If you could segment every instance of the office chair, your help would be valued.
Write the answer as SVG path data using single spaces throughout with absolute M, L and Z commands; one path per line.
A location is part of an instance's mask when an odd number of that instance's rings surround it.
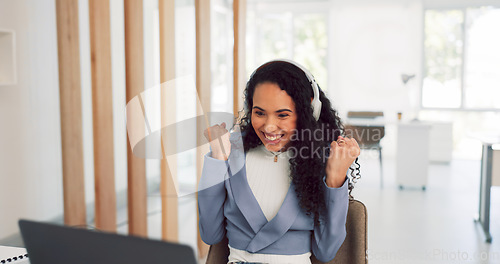
M 367 264 L 368 262 L 366 253 L 367 251 L 367 210 L 365 205 L 361 202 L 354 199 L 350 199 L 349 202 L 348 212 L 346 222 L 346 237 L 343 243 L 339 249 L 334 259 L 328 262 L 324 263 L 316 259 L 314 255 L 311 255 L 311 260 L 312 264 Z M 228 240 L 226 237 L 221 242 L 210 246 L 207 258 L 206 264 L 227 264 L 229 255 Z

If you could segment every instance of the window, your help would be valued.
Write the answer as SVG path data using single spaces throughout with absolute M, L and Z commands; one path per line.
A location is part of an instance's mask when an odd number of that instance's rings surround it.
M 211 65 L 212 72 L 211 87 L 211 107 L 210 111 L 218 112 L 233 113 L 233 4 L 231 0 L 213 0 L 211 3 Z
M 425 59 L 426 65 L 422 99 L 424 107 L 441 107 L 456 108 L 461 106 L 461 86 L 463 45 L 462 41 L 463 37 L 462 33 L 463 17 L 461 10 L 436 11 L 432 10 L 428 10 L 425 14 Z
M 474 109 L 500 109 L 500 93 L 500 50 L 496 47 L 500 47 L 500 35 L 496 33 L 500 25 L 500 8 L 494 7 L 477 7 L 471 8 L 440 10 L 425 10 L 425 40 L 424 44 L 425 56 L 425 68 L 422 93 L 422 107 L 427 108 Z
M 293 58 L 309 70 L 314 76 L 319 85 L 326 91 L 327 85 L 327 65 L 326 61 L 327 51 L 327 22 L 325 14 L 313 13 L 307 13 L 294 16 L 294 35 L 293 39 L 294 43 Z
M 497 33 L 500 26 L 500 8 L 486 7 L 470 9 L 466 10 L 465 32 L 466 30 L 465 46 L 468 50 L 465 54 L 464 80 L 465 96 L 465 107 L 470 108 L 500 108 L 500 34 Z
M 470 136 L 476 133 L 486 134 L 491 133 L 495 134 L 500 128 L 498 120 L 500 115 L 500 54 L 500 36 L 497 32 L 500 27 L 500 8 L 489 6 L 441 9 L 425 9 L 424 44 L 424 76 L 422 94 L 422 105 L 424 109 L 419 113 L 419 117 L 426 120 L 444 121 L 453 120 L 453 126 L 454 158 L 477 159 L 481 158 L 481 143 Z
M 247 29 L 247 71 L 250 75 L 260 64 L 273 59 L 286 58 L 291 59 L 301 64 L 311 72 L 322 89 L 326 92 L 328 83 L 327 74 L 328 17 L 327 12 L 322 10 L 329 10 L 322 7 L 324 3 L 317 4 L 301 3 L 287 4 L 279 3 L 269 4 L 260 3 L 248 6 Z

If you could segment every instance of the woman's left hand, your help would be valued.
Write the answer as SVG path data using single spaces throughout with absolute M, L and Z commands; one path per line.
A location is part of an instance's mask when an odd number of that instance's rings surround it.
M 326 168 L 326 182 L 329 187 L 336 188 L 341 187 L 345 180 L 347 171 L 351 165 L 360 154 L 360 148 L 358 144 L 354 138 L 346 138 L 339 135 L 337 141 L 332 141 L 330 151 L 330 155 L 327 161 Z

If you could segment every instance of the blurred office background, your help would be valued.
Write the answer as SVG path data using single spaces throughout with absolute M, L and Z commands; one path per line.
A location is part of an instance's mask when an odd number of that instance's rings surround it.
M 137 234 L 191 245 L 202 260 L 207 251 L 197 235 L 196 197 L 193 192 L 201 164 L 200 150 L 186 150 L 169 164 L 178 181 L 178 189 L 165 199 L 166 179 L 172 175 L 162 169 L 161 159 L 139 157 L 144 161 L 143 174 L 131 176 L 129 170 L 132 158 L 127 154 L 126 104 L 139 93 L 127 94 L 127 69 L 126 12 L 128 1 L 142 7 L 141 52 L 143 90 L 157 89 L 161 83 L 176 78 L 190 78 L 195 83 L 205 112 L 225 112 L 233 114 L 242 109 L 242 91 L 252 71 L 266 61 L 278 58 L 293 59 L 310 70 L 345 122 L 358 128 L 383 127 L 384 135 L 374 146 L 363 149 L 359 159 L 362 175 L 353 192 L 354 197 L 365 203 L 368 211 L 368 258 L 371 263 L 500 263 L 500 194 L 497 186 L 490 187 L 490 242 L 480 222 L 473 222 L 479 206 L 483 143 L 500 143 L 500 122 L 500 0 L 357 0 L 351 1 L 329 0 L 320 1 L 290 0 L 151 0 L 135 1 L 109 0 L 109 13 L 102 14 L 92 10 L 91 0 L 73 0 L 77 16 L 78 58 L 79 93 L 76 98 L 81 102 L 80 120 L 62 119 L 61 97 L 61 81 L 61 56 L 68 56 L 57 52 L 65 40 L 58 39 L 58 18 L 64 17 L 65 9 L 56 9 L 58 5 L 69 5 L 67 1 L 41 0 L 0 0 L 0 245 L 22 246 L 16 220 L 23 218 L 60 223 L 64 222 L 65 200 L 73 194 L 65 192 L 63 165 L 81 162 L 81 183 L 77 186 L 84 210 L 84 224 L 99 229 L 96 219 L 96 138 L 103 136 L 95 131 L 98 99 L 92 96 L 93 78 L 108 78 L 111 107 L 104 121 L 112 125 L 111 162 L 103 165 L 110 168 L 114 201 L 114 224 L 110 229 L 123 234 L 131 233 L 130 199 L 140 200 L 129 191 L 129 179 L 143 179 L 144 187 L 135 195 L 144 196 L 145 215 L 135 218 L 145 226 Z M 92 31 L 91 21 L 98 16 L 108 17 L 110 68 L 107 77 L 94 71 L 91 39 Z M 71 160 L 63 152 L 64 122 L 80 122 L 81 159 Z M 177 113 L 197 114 L 197 97 L 187 95 L 171 97 Z M 424 172 L 416 183 L 402 174 L 412 175 L 414 168 L 400 166 L 406 156 L 422 163 Z M 347 116 L 349 112 L 377 112 L 383 115 L 356 118 Z M 170 197 L 176 206 L 167 213 L 165 204 Z M 410 140 L 426 147 L 417 151 L 406 141 Z M 423 130 L 424 136 L 411 138 L 413 132 Z M 168 62 L 161 62 L 162 54 L 169 51 Z M 162 114 L 157 112 L 148 118 L 159 120 Z M 170 35 L 165 35 L 164 26 L 171 27 Z M 491 144 L 493 151 L 500 150 L 500 145 Z M 410 130 L 405 137 L 403 128 Z

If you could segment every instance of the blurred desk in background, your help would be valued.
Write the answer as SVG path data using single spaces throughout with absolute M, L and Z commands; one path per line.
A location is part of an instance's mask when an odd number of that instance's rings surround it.
M 469 136 L 481 141 L 482 145 L 481 172 L 480 176 L 479 207 L 478 214 L 474 220 L 480 224 L 484 232 L 486 242 L 491 243 L 492 239 L 490 232 L 490 210 L 491 188 L 493 186 L 500 186 L 500 134 L 472 133 L 468 133 Z
M 367 118 L 350 118 L 346 120 L 346 126 L 364 127 L 368 127 L 372 129 L 393 125 L 397 127 L 401 124 L 416 124 L 425 122 L 431 125 L 429 139 L 429 161 L 434 162 L 442 162 L 447 163 L 451 162 L 453 149 L 453 122 L 435 121 L 387 121 L 382 118 L 375 118 L 371 119 Z M 356 138 L 357 142 L 358 138 Z
M 452 122 L 429 121 L 409 121 L 385 120 L 382 115 L 374 118 L 348 118 L 345 123 L 346 131 L 346 135 L 353 137 L 359 142 L 361 148 L 377 150 L 379 151 L 381 182 L 381 187 L 383 186 L 382 167 L 382 147 L 379 141 L 384 137 L 386 126 L 394 126 L 398 129 L 396 144 L 396 164 L 397 177 L 400 188 L 406 185 L 422 187 L 424 189 L 427 182 L 427 171 L 429 162 L 443 162 L 447 163 L 451 162 L 453 146 L 453 126 Z M 423 131 L 424 128 L 427 132 Z

